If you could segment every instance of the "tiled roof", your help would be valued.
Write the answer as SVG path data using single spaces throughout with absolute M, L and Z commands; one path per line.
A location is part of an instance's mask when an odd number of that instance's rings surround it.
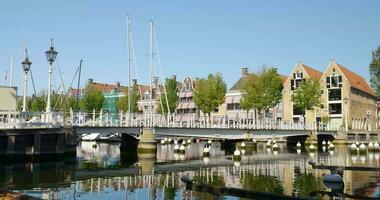
M 343 66 L 337 63 L 336 63 L 337 65 L 345 76 L 349 81 L 351 86 L 352 87 L 367 93 L 373 96 L 376 96 L 372 89 L 371 88 L 364 78 L 353 72 L 349 70 Z
M 305 64 L 301 64 L 304 69 L 310 78 L 311 79 L 316 80 L 320 80 L 321 76 L 322 78 L 323 73 L 306 65 Z
M 240 90 L 241 86 L 241 84 L 242 84 L 245 77 L 241 77 L 230 89 L 230 91 L 236 90 Z
M 288 77 L 284 75 L 280 75 L 282 74 L 279 75 L 281 80 L 282 80 L 282 81 L 284 85 Z
M 114 84 L 100 83 L 93 82 L 88 84 L 90 85 L 90 86 L 95 88 L 96 89 L 97 89 L 105 93 L 106 92 L 110 92 L 115 89 L 121 92 L 126 92 L 128 89 L 128 87 L 124 86 L 122 86 Z

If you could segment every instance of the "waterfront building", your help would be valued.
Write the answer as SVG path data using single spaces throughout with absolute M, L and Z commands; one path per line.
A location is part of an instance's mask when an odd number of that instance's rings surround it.
M 193 121 L 198 121 L 199 119 L 200 114 L 198 109 L 193 99 L 193 94 L 195 87 L 195 82 L 192 78 L 188 77 L 186 77 L 182 83 L 181 88 L 179 91 L 178 96 L 178 101 L 176 109 L 176 115 L 175 120 L 176 122 Z
M 190 122 L 205 121 L 205 117 L 204 113 L 199 110 L 196 105 L 193 99 L 194 92 L 196 85 L 195 87 L 196 80 L 195 80 L 190 77 L 186 77 L 182 83 L 180 87 L 179 92 L 178 94 L 179 98 L 176 109 L 176 114 L 175 121 L 178 122 Z M 212 112 L 210 116 L 210 121 L 216 123 L 223 119 L 225 115 L 226 107 L 224 103 L 220 105 L 219 106 L 219 107 Z
M 244 80 L 249 74 L 249 72 L 248 68 L 244 67 L 241 70 L 241 78 L 227 91 L 225 101 L 226 107 L 226 111 L 225 113 L 229 121 L 237 121 L 240 119 L 250 119 L 255 120 L 255 110 L 254 108 L 250 110 L 248 112 L 240 107 L 240 101 L 242 97 L 241 87 Z M 278 105 L 273 108 L 271 108 L 265 112 L 265 117 L 269 119 L 274 119 L 278 121 L 282 119 L 282 104 L 281 101 Z M 287 77 L 282 75 L 279 75 L 282 81 L 285 82 L 285 81 Z
M 71 87 L 68 90 L 68 95 L 72 97 L 77 98 L 77 96 L 79 100 L 83 98 L 84 92 L 84 88 L 78 88 L 80 89 Z
M 107 113 L 116 113 L 118 112 L 117 107 L 117 102 L 119 97 L 124 97 L 128 90 L 128 86 L 121 86 L 120 82 L 115 82 L 115 84 L 102 83 L 94 82 L 93 79 L 89 79 L 87 83 L 87 87 L 91 87 L 95 89 L 100 90 L 103 94 L 105 98 L 105 101 L 103 105 L 103 111 Z
M 293 123 L 304 122 L 304 115 L 306 119 L 306 123 L 311 123 L 315 122 L 315 113 L 312 111 L 308 111 L 304 112 L 297 108 L 293 106 L 293 103 L 291 98 L 293 91 L 297 89 L 297 88 L 305 79 L 320 80 L 322 76 L 322 72 L 319 71 L 300 62 L 295 65 L 295 66 L 287 78 L 284 84 L 282 105 L 283 107 L 283 121 L 287 123 Z
M 332 60 L 329 64 L 327 68 L 323 73 L 302 63 L 297 63 L 285 83 L 283 94 L 283 99 L 284 121 L 291 123 L 294 122 L 303 122 L 302 116 L 305 116 L 305 120 L 307 124 L 314 124 L 318 125 L 324 117 L 328 119 L 330 128 L 341 130 L 372 130 L 377 129 L 377 114 L 378 110 L 376 97 L 373 91 L 365 79 L 352 71 Z M 322 92 L 321 100 L 322 106 L 311 111 L 304 112 L 294 107 L 291 98 L 293 91 L 306 79 L 318 80 L 321 84 Z
M 16 111 L 17 107 L 17 89 L 16 87 L 4 86 L 0 86 L 0 94 L 1 100 L 0 107 L 0 111 Z
M 157 110 L 160 96 L 161 92 L 164 92 L 163 85 L 159 85 L 158 81 L 158 77 L 153 77 L 152 84 L 152 99 L 150 103 L 150 86 L 144 85 L 139 85 L 140 95 L 140 99 L 138 102 L 138 108 L 140 113 L 147 114 L 150 112 L 149 107 L 151 104 L 152 108 L 152 114 L 158 114 Z M 138 83 L 134 82 L 133 85 Z
M 323 113 L 329 116 L 331 127 L 355 130 L 372 130 L 377 129 L 376 123 L 377 119 L 377 99 L 375 94 L 364 78 L 355 73 L 333 60 L 332 60 L 323 74 L 320 81 L 323 89 L 322 102 L 324 106 Z M 317 120 L 321 116 L 317 116 Z

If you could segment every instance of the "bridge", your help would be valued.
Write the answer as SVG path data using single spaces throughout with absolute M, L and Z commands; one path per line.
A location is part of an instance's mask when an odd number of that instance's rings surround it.
M 175 116 L 167 117 L 159 114 L 155 115 L 135 114 L 131 115 L 123 113 L 116 114 L 101 113 L 94 113 L 75 112 L 71 111 L 70 113 L 46 112 L 0 112 L 0 155 L 21 155 L 25 154 L 30 155 L 50 153 L 63 153 L 68 151 L 68 147 L 74 154 L 78 138 L 84 134 L 95 133 L 103 134 L 118 133 L 122 135 L 121 145 L 129 149 L 137 148 L 138 144 L 143 142 L 143 130 L 149 128 L 152 135 L 149 140 L 152 148 L 155 148 L 155 140 L 167 137 L 180 139 L 184 138 L 201 139 L 228 140 L 265 139 L 269 138 L 284 139 L 293 142 L 299 140 L 303 141 L 309 136 L 314 134 L 318 137 L 328 137 L 332 140 L 337 134 L 337 130 L 331 129 L 328 124 L 308 124 L 279 121 L 275 121 L 271 119 L 251 120 L 244 119 L 232 120 L 225 117 L 219 117 L 218 120 L 214 119 L 205 119 L 201 121 L 195 121 L 191 120 L 178 122 L 174 121 Z

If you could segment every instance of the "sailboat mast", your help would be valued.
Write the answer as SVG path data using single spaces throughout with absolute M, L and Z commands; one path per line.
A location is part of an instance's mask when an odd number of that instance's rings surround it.
M 149 64 L 150 78 L 149 76 L 150 83 L 150 87 L 149 104 L 149 110 L 150 120 L 150 125 L 153 125 L 153 120 L 152 103 L 153 94 L 152 85 L 152 81 L 153 63 L 153 20 L 150 20 L 149 32 L 150 38 L 149 55 Z
M 11 87 L 13 84 L 13 73 L 14 59 L 14 53 L 12 53 L 11 56 L 11 62 L 10 71 L 10 75 L 9 86 Z
M 130 17 L 128 14 L 127 19 L 127 34 L 128 52 L 128 125 L 130 125 L 131 119 L 131 26 Z

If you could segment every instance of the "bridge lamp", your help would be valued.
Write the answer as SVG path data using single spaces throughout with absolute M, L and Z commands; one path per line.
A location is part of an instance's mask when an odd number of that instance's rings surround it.
M 47 103 L 46 112 L 51 112 L 51 77 L 53 69 L 52 65 L 56 58 L 58 53 L 54 48 L 53 43 L 53 39 L 51 39 L 50 48 L 49 50 L 45 52 L 47 60 L 49 64 L 49 68 L 48 75 L 49 73 L 48 80 L 48 96 Z
M 27 89 L 28 77 L 28 73 L 30 69 L 30 67 L 32 63 L 33 62 L 29 61 L 27 51 L 25 47 L 25 60 L 21 63 L 24 73 L 24 86 L 23 103 L 22 112 L 26 112 L 26 101 Z

